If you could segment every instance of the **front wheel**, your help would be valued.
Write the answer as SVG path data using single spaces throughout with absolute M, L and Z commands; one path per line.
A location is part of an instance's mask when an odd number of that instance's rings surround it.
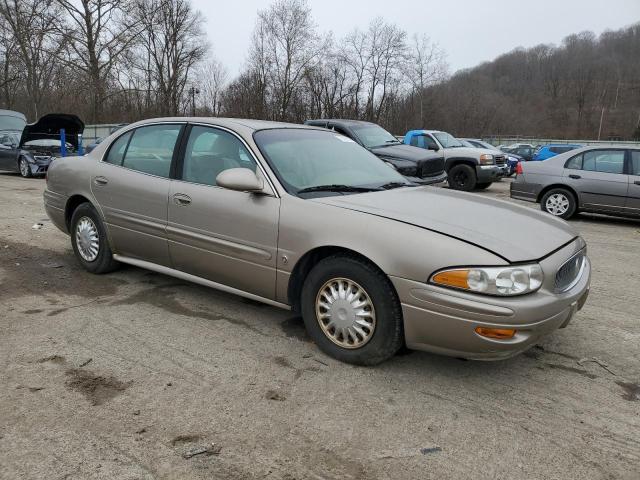
M 551 190 L 544 195 L 540 203 L 542 210 L 553 215 L 564 219 L 568 219 L 576 213 L 577 207 L 577 202 L 575 196 L 568 190 L 561 188 Z
M 98 274 L 105 273 L 115 270 L 119 263 L 114 259 L 109 244 L 105 229 L 98 213 L 90 203 L 83 203 L 77 207 L 72 216 L 71 221 L 71 240 L 73 249 L 76 257 L 83 267 L 90 272 Z
M 450 188 L 457 190 L 468 191 L 474 190 L 476 186 L 477 180 L 475 169 L 468 165 L 464 164 L 453 166 L 448 174 L 448 181 Z
M 346 255 L 335 255 L 322 260 L 311 271 L 304 282 L 301 298 L 303 319 L 309 335 L 323 352 L 343 362 L 360 365 L 375 365 L 392 357 L 403 346 L 403 336 L 401 307 L 394 288 L 385 274 L 369 263 L 354 256 Z
M 18 161 L 19 172 L 20 174 L 23 178 L 30 178 L 33 176 L 28 162 L 26 158 L 21 156 Z

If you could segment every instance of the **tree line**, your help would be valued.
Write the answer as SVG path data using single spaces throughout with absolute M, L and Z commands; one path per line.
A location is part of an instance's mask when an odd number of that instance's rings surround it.
M 542 45 L 529 49 L 518 49 L 486 64 L 450 75 L 444 51 L 425 34 L 411 34 L 382 18 L 373 18 L 368 25 L 339 38 L 317 27 L 308 0 L 276 0 L 258 13 L 245 63 L 239 74 L 231 78 L 226 67 L 213 56 L 204 29 L 204 19 L 188 0 L 0 0 L 0 106 L 24 112 L 30 120 L 52 110 L 78 114 L 88 123 L 121 123 L 149 117 L 198 114 L 299 122 L 320 116 L 371 120 L 400 133 L 412 128 L 441 128 L 461 135 L 520 134 L 583 138 L 640 136 L 640 24 L 599 36 L 586 32 L 567 37 L 560 46 Z

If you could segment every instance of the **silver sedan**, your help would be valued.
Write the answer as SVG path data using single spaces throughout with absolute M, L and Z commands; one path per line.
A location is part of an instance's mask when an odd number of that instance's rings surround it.
M 310 335 L 323 352 L 348 363 L 371 365 L 392 357 L 402 346 L 473 359 L 498 359 L 510 357 L 531 347 L 540 337 L 566 325 L 585 302 L 589 290 L 590 268 L 584 240 L 565 222 L 525 208 L 464 193 L 411 184 L 389 166 L 350 139 L 324 129 L 250 120 L 199 118 L 166 118 L 133 123 L 112 135 L 84 157 L 57 159 L 49 170 L 44 200 L 47 214 L 60 229 L 70 234 L 73 249 L 80 263 L 92 273 L 107 273 L 123 262 L 300 312 Z

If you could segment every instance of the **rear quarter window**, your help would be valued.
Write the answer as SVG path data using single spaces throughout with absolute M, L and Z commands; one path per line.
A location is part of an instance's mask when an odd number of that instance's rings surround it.
M 570 169 L 581 170 L 582 168 L 583 157 L 581 153 L 580 155 L 575 156 L 568 160 L 565 164 L 565 168 Z

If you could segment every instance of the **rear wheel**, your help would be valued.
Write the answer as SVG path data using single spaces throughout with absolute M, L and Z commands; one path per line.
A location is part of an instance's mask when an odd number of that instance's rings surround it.
M 71 220 L 71 230 L 70 228 L 72 246 L 76 257 L 83 267 L 90 272 L 98 274 L 107 273 L 114 270 L 118 267 L 118 263 L 114 258 L 108 242 L 105 228 L 95 208 L 89 203 L 81 203 L 73 213 Z
M 386 275 L 369 263 L 354 256 L 346 255 L 335 255 L 322 260 L 311 271 L 305 280 L 301 297 L 302 313 L 306 328 L 313 340 L 324 353 L 344 362 L 361 365 L 375 365 L 392 357 L 403 346 L 402 316 L 400 304 L 394 289 Z
M 471 166 L 464 164 L 453 166 L 448 174 L 448 181 L 450 188 L 457 190 L 468 191 L 472 191 L 476 187 L 477 179 L 476 172 Z
M 549 190 L 543 197 L 540 204 L 542 210 L 555 216 L 565 219 L 572 217 L 576 213 L 577 207 L 577 202 L 575 196 L 571 192 L 566 189 L 560 188 Z
M 32 175 L 31 169 L 27 160 L 25 157 L 21 156 L 18 161 L 19 172 L 22 177 L 25 178 L 30 178 L 34 175 Z

